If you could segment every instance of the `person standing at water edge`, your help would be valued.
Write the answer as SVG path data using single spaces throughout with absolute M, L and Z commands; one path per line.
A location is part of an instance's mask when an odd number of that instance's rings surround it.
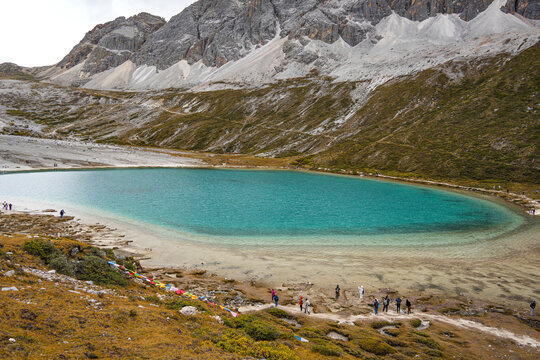
M 274 297 L 276 296 L 276 292 L 275 289 L 272 289 L 271 293 L 272 299 L 271 297 L 272 301 L 274 301 Z
M 363 301 L 364 293 L 365 291 L 363 285 L 362 285 L 358 288 L 359 290 L 360 300 Z
M 339 284 L 338 284 L 335 289 L 335 296 L 336 300 L 338 300 L 340 295 L 340 289 Z
M 64 209 L 61 209 L 60 213 L 60 217 L 62 220 L 64 213 L 65 215 L 65 213 Z
M 373 305 L 374 310 L 374 314 L 376 315 L 378 314 L 379 302 L 377 298 L 375 298 Z
M 276 307 L 278 306 L 279 296 L 276 294 L 274 297 L 275 307 Z
M 399 296 L 396 300 L 396 310 L 399 315 L 400 312 L 400 308 L 402 300 Z
M 534 311 L 536 306 L 536 302 L 534 301 L 532 301 L 530 305 L 531 311 L 531 316 L 534 316 Z
M 309 299 L 306 298 L 304 305 L 304 312 L 309 315 L 310 313 L 309 306 L 310 308 L 310 303 Z
M 406 302 L 407 314 L 410 314 L 411 312 L 411 301 L 410 303 L 409 299 L 407 299 Z
M 303 310 L 303 298 L 304 297 L 300 296 L 299 304 L 300 308 L 301 313 Z

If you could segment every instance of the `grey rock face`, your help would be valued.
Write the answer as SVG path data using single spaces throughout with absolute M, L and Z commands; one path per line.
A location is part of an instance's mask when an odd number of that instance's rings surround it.
M 191 64 L 201 60 L 207 66 L 219 66 L 242 57 L 255 46 L 265 44 L 277 35 L 278 28 L 280 37 L 300 38 L 304 36 L 329 43 L 334 43 L 340 37 L 352 47 L 366 38 L 374 25 L 394 11 L 400 15 L 413 20 L 423 20 L 438 13 L 459 13 L 465 21 L 474 18 L 477 14 L 486 9 L 492 0 L 340 0 L 200 0 L 172 18 L 169 22 L 151 35 L 141 48 L 131 59 L 139 65 L 144 64 L 157 66 L 160 70 L 166 68 L 181 60 L 186 60 Z M 300 61 L 306 63 L 313 61 L 313 54 L 301 56 Z M 288 58 L 293 58 L 299 54 L 287 54 Z
M 318 63 L 318 55 L 303 48 L 312 40 L 319 40 L 331 44 L 340 38 L 353 47 L 368 38 L 373 44 L 378 41 L 373 28 L 380 20 L 394 12 L 411 20 L 420 21 L 440 13 L 456 13 L 468 21 L 487 8 L 494 0 L 269 0 L 199 0 L 174 17 L 167 23 L 161 18 L 144 13 L 127 19 L 122 17 L 108 23 L 97 26 L 59 63 L 60 67 L 69 68 L 86 60 L 82 72 L 91 75 L 118 66 L 128 59 L 139 65 L 152 65 L 161 70 L 167 68 L 181 60 L 185 60 L 190 64 L 200 61 L 207 66 L 220 67 L 228 62 L 238 60 L 257 47 L 267 43 L 276 37 L 287 37 L 296 43 L 288 43 L 284 49 L 287 60 L 305 64 Z M 540 18 L 538 1 L 509 0 L 505 8 L 508 11 L 515 11 L 527 17 Z
M 58 66 L 66 68 L 70 68 L 88 59 L 84 66 L 83 71 L 91 75 L 119 65 L 131 57 L 132 53 L 138 50 L 150 34 L 165 24 L 165 19 L 145 13 L 142 13 L 129 18 L 120 17 L 110 22 L 98 25 L 88 32 L 79 44 L 75 46 L 69 54 L 61 60 Z
M 527 18 L 536 20 L 540 20 L 540 2 L 537 0 L 528 1 L 530 0 L 508 0 L 504 8 L 505 11 L 510 13 L 515 12 Z

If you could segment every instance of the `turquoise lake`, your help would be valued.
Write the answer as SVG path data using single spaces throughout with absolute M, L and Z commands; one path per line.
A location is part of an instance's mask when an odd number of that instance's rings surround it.
M 69 214 L 74 214 L 77 207 L 85 208 L 105 217 L 116 216 L 158 229 L 177 232 L 192 240 L 213 243 L 268 245 L 282 244 L 337 245 L 431 245 L 463 243 L 494 238 L 518 227 L 523 221 L 522 217 L 505 207 L 490 201 L 438 189 L 370 179 L 288 171 L 269 171 L 152 168 L 144 169 L 84 170 L 17 173 L 0 175 L 0 200 L 29 199 L 63 205 Z

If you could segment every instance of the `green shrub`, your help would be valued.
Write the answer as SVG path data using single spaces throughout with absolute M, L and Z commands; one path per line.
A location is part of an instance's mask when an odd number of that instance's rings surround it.
M 290 315 L 285 311 L 281 309 L 273 307 L 266 309 L 266 312 L 275 317 L 280 318 L 292 318 L 292 316 Z
M 404 342 L 397 339 L 391 338 L 386 338 L 385 341 L 388 344 L 393 347 L 406 347 L 407 345 L 408 344 Z
M 214 340 L 213 341 L 217 346 L 229 352 L 244 356 L 248 356 L 258 358 L 263 358 L 269 360 L 297 360 L 300 358 L 290 348 L 285 345 L 280 343 L 263 341 L 257 342 L 239 332 L 233 330 L 229 330 L 220 337 Z
M 78 279 L 92 281 L 97 284 L 104 285 L 113 285 L 126 286 L 127 282 L 126 278 L 118 272 L 110 268 L 106 260 L 100 257 L 92 255 L 85 255 L 77 265 L 75 273 Z
M 51 255 L 59 253 L 59 251 L 52 243 L 34 239 L 32 240 L 27 240 L 23 246 L 23 250 L 32 255 L 39 257 L 47 263 L 49 262 Z
M 257 319 L 255 316 L 248 314 L 242 314 L 235 318 L 226 317 L 228 318 L 223 319 L 225 325 L 232 328 L 237 329 L 243 328 L 248 323 Z
M 437 350 L 441 350 L 441 346 L 434 340 L 428 337 L 416 336 L 414 338 L 415 343 L 416 342 L 425 345 L 431 349 Z
M 433 357 L 443 357 L 443 352 L 435 349 L 428 349 L 425 351 L 425 355 L 426 354 Z
M 389 345 L 385 342 L 384 342 L 379 339 L 371 337 L 367 337 L 359 340 L 359 345 L 361 349 L 376 355 L 386 355 L 391 354 L 397 351 Z
M 410 325 L 414 327 L 415 328 L 419 328 L 417 327 L 421 326 L 421 320 L 417 318 L 410 320 Z
M 61 253 L 55 253 L 57 254 L 52 254 L 49 262 L 49 266 L 53 269 L 62 274 L 70 276 L 74 276 L 75 272 L 75 267 L 73 263 L 67 259 L 65 255 Z
M 265 323 L 259 320 L 254 320 L 254 321 L 247 323 L 244 328 L 245 332 L 251 337 L 255 340 L 264 340 L 269 341 L 274 340 L 280 337 L 280 332 L 273 326 Z
M 237 329 L 242 329 L 248 335 L 255 340 L 274 340 L 280 337 L 281 333 L 273 326 L 266 323 L 262 321 L 258 318 L 252 315 L 241 315 L 235 318 L 225 319 L 224 324 L 232 328 Z
M 384 330 L 384 333 L 391 336 L 396 337 L 400 334 L 400 330 L 398 329 L 389 328 Z
M 324 345 L 316 345 L 311 348 L 312 353 L 313 352 L 319 353 L 326 356 L 334 356 L 339 357 L 341 354 L 340 349 L 336 347 L 332 346 Z
M 383 327 L 393 325 L 391 322 L 385 321 L 375 321 L 371 323 L 371 327 L 374 329 L 379 329 Z
M 159 304 L 161 303 L 161 299 L 156 295 L 149 295 L 144 298 L 145 301 L 150 302 L 155 304 Z

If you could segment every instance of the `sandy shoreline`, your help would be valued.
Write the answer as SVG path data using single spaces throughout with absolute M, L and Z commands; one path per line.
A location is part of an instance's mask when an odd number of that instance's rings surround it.
M 105 226 L 108 230 L 101 233 L 92 240 L 94 244 L 136 254 L 145 259 L 141 263 L 147 267 L 174 267 L 188 269 L 203 269 L 221 276 L 284 288 L 308 287 L 314 292 L 330 293 L 337 282 L 347 292 L 354 293 L 358 285 L 363 285 L 370 293 L 382 288 L 396 289 L 401 293 L 430 294 L 479 297 L 502 303 L 521 303 L 540 295 L 540 281 L 538 277 L 538 265 L 540 261 L 540 246 L 538 242 L 539 224 L 534 218 L 525 226 L 503 238 L 478 244 L 432 248 L 388 249 L 377 247 L 365 247 L 355 250 L 306 247 L 241 247 L 210 245 L 191 242 L 172 232 L 167 232 L 145 224 L 78 207 L 68 209 L 68 213 L 86 225 Z M 150 151 L 143 149 L 55 140 L 25 138 L 0 135 L 0 158 L 3 171 L 34 171 L 40 169 L 65 169 L 115 167 L 152 167 L 187 166 L 208 167 L 203 161 L 174 152 Z M 66 204 L 45 204 L 20 198 L 15 209 L 27 212 L 52 208 L 57 210 Z M 472 189 L 449 184 L 441 184 L 461 191 Z M 100 162 L 87 161 L 90 153 L 94 158 L 99 157 Z M 404 180 L 380 176 L 384 179 L 402 181 Z M 441 185 L 434 182 L 423 182 L 427 185 Z

